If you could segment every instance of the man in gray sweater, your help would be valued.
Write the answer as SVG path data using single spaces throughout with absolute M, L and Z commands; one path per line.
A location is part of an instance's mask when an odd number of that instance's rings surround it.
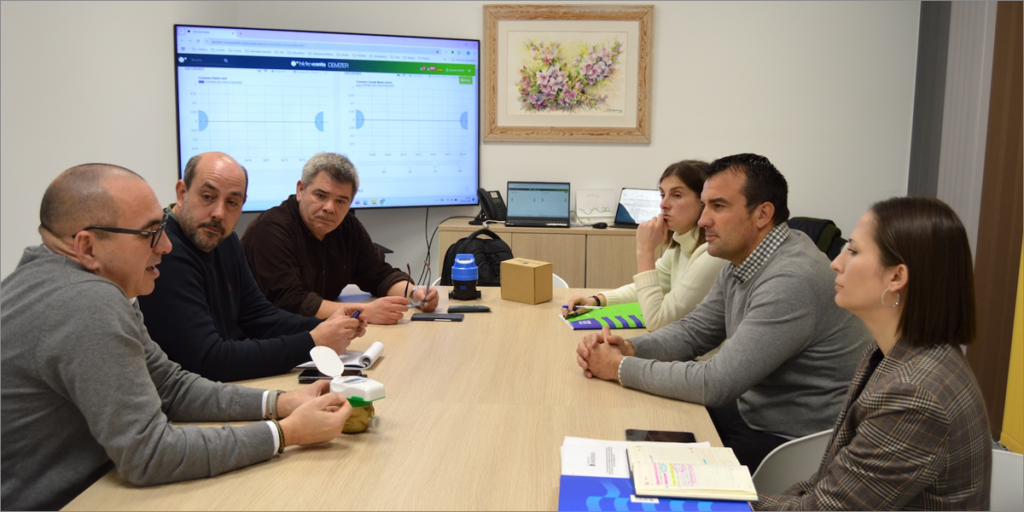
M 588 336 L 577 347 L 578 362 L 588 376 L 617 381 L 622 385 L 662 396 L 706 405 L 724 445 L 733 448 L 739 461 L 753 471 L 771 450 L 790 439 L 832 428 L 863 350 L 867 347 L 872 337 L 861 321 L 835 304 L 834 277 L 827 258 L 804 233 L 788 230 L 787 183 L 781 174 L 765 157 L 742 153 L 712 162 L 700 200 L 706 205 L 698 224 L 705 228 L 709 254 L 729 261 L 704 301 L 690 315 L 659 330 L 627 340 L 606 331 Z M 704 361 L 693 360 L 723 344 L 715 357 Z
M 161 256 L 171 251 L 171 242 L 161 233 L 167 220 L 153 191 L 143 179 L 128 169 L 102 164 L 87 164 L 64 171 L 46 190 L 40 210 L 42 245 L 27 248 L 17 268 L 0 283 L 3 333 L 1 388 L 2 398 L 2 509 L 59 509 L 114 466 L 131 484 L 148 485 L 212 476 L 269 459 L 288 445 L 326 442 L 339 435 L 352 409 L 341 395 L 329 392 L 327 382 L 284 394 L 213 382 L 182 370 L 150 339 L 134 297 L 153 292 Z M 269 421 L 219 429 L 172 425 L 170 421 L 193 422 L 255 420 L 263 418 Z

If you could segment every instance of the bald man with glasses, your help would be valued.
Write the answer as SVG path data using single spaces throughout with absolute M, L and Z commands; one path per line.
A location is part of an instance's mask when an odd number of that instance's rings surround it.
M 352 409 L 341 395 L 330 392 L 326 380 L 285 394 L 214 382 L 183 370 L 150 338 L 135 298 L 153 292 L 161 258 L 172 250 L 172 241 L 162 233 L 168 219 L 147 182 L 130 170 L 106 164 L 87 164 L 64 171 L 45 191 L 40 212 L 41 245 L 27 248 L 16 269 L 0 283 L 0 320 L 3 326 L 2 370 L 0 374 L 0 442 L 2 446 L 2 509 L 60 509 L 113 467 L 131 484 L 152 485 L 212 476 L 269 459 L 287 446 L 321 443 L 339 436 Z M 170 422 L 246 421 L 268 420 L 221 428 L 177 427 Z

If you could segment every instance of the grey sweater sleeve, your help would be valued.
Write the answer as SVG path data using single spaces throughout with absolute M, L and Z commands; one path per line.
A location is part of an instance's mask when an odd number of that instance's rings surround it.
M 679 320 L 659 329 L 630 340 L 634 347 L 638 358 L 662 361 L 689 361 L 717 347 L 726 336 L 724 292 L 722 282 L 724 273 L 720 273 L 716 282 L 707 295 L 694 311 Z M 639 362 L 634 360 L 623 364 L 623 372 Z
M 251 419 L 260 417 L 262 391 L 214 383 L 182 370 L 167 358 L 145 331 L 137 306 L 132 306 L 112 284 L 94 282 L 76 285 L 96 287 L 88 296 L 100 299 L 62 306 L 77 322 L 58 325 L 54 339 L 62 341 L 39 351 L 39 364 L 48 369 L 43 375 L 55 389 L 63 389 L 85 418 L 91 434 L 102 446 L 124 478 L 137 485 L 152 485 L 216 475 L 273 457 L 273 436 L 265 424 L 259 422 L 239 427 L 208 428 L 172 426 L 164 408 L 176 419 L 198 421 Z
M 742 319 L 734 329 L 727 329 L 726 293 L 724 279 L 731 279 L 726 268 L 703 303 L 690 315 L 667 327 L 632 340 L 638 356 L 626 358 L 621 367 L 620 378 L 622 385 L 659 395 L 714 407 L 728 404 L 760 382 L 810 343 L 814 332 L 816 310 L 806 280 L 793 273 L 780 273 L 756 282 L 745 304 L 731 304 L 731 308 L 745 308 Z M 727 336 L 728 340 L 714 358 L 706 361 L 690 360 L 710 350 Z

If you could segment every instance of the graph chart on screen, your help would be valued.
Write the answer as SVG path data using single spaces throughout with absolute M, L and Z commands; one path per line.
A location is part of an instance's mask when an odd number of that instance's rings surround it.
M 478 42 L 334 34 L 197 27 L 200 36 L 188 39 L 189 29 L 178 25 L 178 55 L 179 143 L 182 165 L 193 155 L 208 151 L 225 151 L 245 166 L 250 176 L 248 211 L 265 209 L 276 205 L 294 190 L 305 161 L 320 150 L 345 154 L 356 166 L 361 177 L 354 208 L 446 204 L 475 204 L 479 159 L 479 100 L 476 67 Z M 190 51 L 219 52 L 218 45 L 243 55 L 213 56 Z M 388 46 L 366 44 L 367 39 L 397 44 Z

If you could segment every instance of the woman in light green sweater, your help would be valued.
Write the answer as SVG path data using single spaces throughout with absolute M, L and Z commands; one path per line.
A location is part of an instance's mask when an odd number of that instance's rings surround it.
M 633 282 L 611 291 L 606 291 L 590 297 L 572 296 L 563 310 L 571 313 L 576 305 L 599 306 L 639 302 L 647 329 L 652 331 L 678 320 L 693 311 L 710 290 L 726 261 L 708 255 L 703 228 L 696 226 L 703 209 L 700 199 L 704 181 L 702 173 L 708 164 L 698 160 L 685 160 L 668 166 L 658 182 L 662 198 L 660 215 L 642 223 L 638 226 L 636 248 L 638 273 L 633 277 Z M 662 256 L 656 260 L 656 251 L 663 242 L 669 245 Z

